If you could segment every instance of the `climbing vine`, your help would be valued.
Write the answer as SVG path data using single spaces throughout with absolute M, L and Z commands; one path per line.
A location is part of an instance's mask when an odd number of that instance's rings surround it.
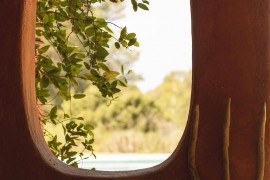
M 128 82 L 126 77 L 132 71 L 126 71 L 122 65 L 120 72 L 112 69 L 106 64 L 109 53 L 109 49 L 113 46 L 117 49 L 128 49 L 133 46 L 139 46 L 135 33 L 127 31 L 127 27 L 120 27 L 114 23 L 95 15 L 95 9 L 105 3 L 121 3 L 125 0 L 110 0 L 110 2 L 105 2 L 105 0 L 37 0 L 37 6 L 36 29 L 36 83 L 35 83 L 39 114 L 39 118 L 42 124 L 45 138 L 52 152 L 60 159 L 64 162 L 78 168 L 78 157 L 84 158 L 85 151 L 95 156 L 93 146 L 94 140 L 93 125 L 84 123 L 84 117 L 79 117 L 73 112 L 71 106 L 69 112 L 65 112 L 61 107 L 59 102 L 68 101 L 71 103 L 72 99 L 81 99 L 85 97 L 85 94 L 76 91 L 81 81 L 88 81 L 97 87 L 103 97 L 111 101 L 118 97 L 116 94 L 120 92 L 122 87 L 126 87 Z M 46 129 L 47 124 L 57 125 L 61 123 L 64 139 L 64 141 L 60 141 L 58 136 Z M 130 0 L 134 11 L 139 9 L 148 10 L 149 1 L 145 0 Z M 83 146 L 82 150 L 78 150 L 78 146 Z

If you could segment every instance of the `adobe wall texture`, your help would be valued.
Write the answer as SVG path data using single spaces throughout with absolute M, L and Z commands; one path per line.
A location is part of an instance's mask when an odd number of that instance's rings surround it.
M 200 179 L 205 180 L 230 179 L 270 179 L 269 168 L 263 168 L 264 166 L 269 167 L 270 160 L 269 121 L 269 87 L 269 0 L 191 0 L 192 10 L 193 60 L 193 76 L 192 99 L 188 124 L 185 132 L 177 148 L 169 160 L 159 166 L 149 169 L 126 172 L 97 172 L 75 169 L 60 162 L 51 154 L 43 139 L 36 113 L 34 85 L 34 48 L 35 26 L 35 0 L 0 0 L 0 80 L 1 84 L 0 93 L 0 179 L 10 180 L 19 179 L 35 180 L 110 179 L 150 179 L 157 180 L 162 179 L 179 180 Z

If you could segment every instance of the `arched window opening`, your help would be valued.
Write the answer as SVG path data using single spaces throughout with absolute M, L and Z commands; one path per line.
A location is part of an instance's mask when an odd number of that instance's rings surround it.
M 35 55 L 34 50 L 35 36 L 36 0 L 11 1 L 0 0 L 0 22 L 1 26 L 0 35 L 1 40 L 0 49 L 0 62 L 2 69 L 0 73 L 0 79 L 2 83 L 0 103 L 1 110 L 0 127 L 1 146 L 0 150 L 1 156 L 0 170 L 1 179 L 48 179 L 52 180 L 67 179 L 73 180 L 92 179 L 96 180 L 105 179 L 198 179 L 202 178 L 209 179 L 249 179 L 256 177 L 260 179 L 269 179 L 269 173 L 265 167 L 269 162 L 268 145 L 268 126 L 269 84 L 269 23 L 269 1 L 258 3 L 254 1 L 246 1 L 242 4 L 237 1 L 192 1 L 192 13 L 193 79 L 191 105 L 187 126 L 179 144 L 173 154 L 163 163 L 155 167 L 133 171 L 92 171 L 74 168 L 63 163 L 55 158 L 44 141 L 37 115 L 35 88 L 41 96 L 49 96 L 47 92 L 39 89 L 48 85 L 47 70 L 55 78 L 59 78 L 58 69 L 47 63 L 41 77 L 35 86 Z M 79 130 L 85 129 L 90 137 L 86 145 L 94 143 L 91 136 L 92 128 L 88 123 L 76 126 L 72 123 L 65 125 L 70 135 L 87 134 Z M 52 107 L 47 117 L 56 121 L 58 111 L 62 109 Z M 54 16 L 47 16 L 43 13 L 44 17 L 39 18 L 39 22 L 45 22 L 49 25 Z M 104 73 L 104 79 L 115 76 L 116 72 Z M 61 145 L 54 140 L 54 135 L 49 145 L 56 147 Z M 71 2 L 76 1 L 45 1 L 53 4 Z M 74 99 L 82 98 L 84 94 L 71 94 Z M 36 53 L 36 57 L 48 48 L 39 45 L 43 49 Z M 61 81 L 60 86 L 64 93 L 65 82 Z M 36 38 L 36 46 L 43 40 Z M 66 56 L 76 62 L 72 65 L 76 64 L 77 58 Z M 65 70 L 70 71 L 75 69 L 70 66 Z M 45 113 L 46 109 L 40 108 L 40 113 Z M 71 156 L 63 151 L 63 157 Z M 65 39 L 56 37 L 57 42 Z M 38 97 L 41 104 L 45 100 Z M 72 50 L 68 47 L 64 52 Z M 147 9 L 142 4 L 140 8 Z M 48 61 L 47 55 L 43 60 Z M 75 116 L 79 121 L 83 119 Z M 91 150 L 91 145 L 86 147 Z M 37 57 L 36 66 L 39 62 Z M 134 39 L 131 44 L 136 43 Z M 49 83 L 55 79 L 51 78 Z M 38 29 L 39 33 L 43 29 Z M 71 131 L 75 127 L 76 131 Z
M 94 5 L 94 9 L 76 9 L 74 14 L 79 13 L 97 14 L 106 20 L 100 19 L 91 20 L 87 19 L 78 20 L 79 16 L 71 18 L 65 14 L 72 13 L 73 9 L 57 9 L 57 4 L 50 4 L 44 1 L 40 0 L 38 6 L 36 37 L 37 56 L 36 81 L 39 115 L 46 140 L 53 153 L 61 160 L 70 165 L 81 168 L 111 171 L 140 169 L 154 166 L 166 160 L 175 149 L 185 128 L 188 113 L 191 87 L 191 49 L 190 10 L 188 1 L 182 2 L 174 0 L 170 3 L 150 2 L 149 11 L 131 12 L 135 5 L 126 3 L 119 5 L 112 3 L 101 5 Z M 78 32 L 77 25 L 85 28 L 85 34 Z M 116 32 L 115 37 L 109 37 L 111 31 Z M 128 37 L 121 37 L 124 32 Z M 146 8 L 141 4 L 141 10 Z M 123 43 L 124 38 L 127 44 Z M 68 3 L 64 7 L 68 8 Z M 55 7 L 50 9 L 50 5 Z

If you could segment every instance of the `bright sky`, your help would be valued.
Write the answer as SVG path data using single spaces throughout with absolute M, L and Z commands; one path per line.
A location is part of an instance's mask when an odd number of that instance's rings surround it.
M 161 83 L 164 77 L 172 71 L 177 70 L 186 70 L 191 69 L 191 37 L 190 2 L 189 0 L 169 0 L 165 1 L 161 0 L 150 0 L 150 11 L 139 10 L 136 14 L 129 5 L 126 9 L 126 17 L 117 24 L 127 26 L 129 32 L 136 32 L 140 45 L 139 52 L 140 50 L 140 55 L 139 59 L 132 68 L 134 71 L 143 76 L 144 80 L 137 84 L 143 92 L 153 89 Z

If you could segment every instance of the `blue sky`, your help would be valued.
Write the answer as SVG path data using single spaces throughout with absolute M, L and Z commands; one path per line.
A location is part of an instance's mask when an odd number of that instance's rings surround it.
M 116 23 L 122 26 L 127 26 L 129 31 L 136 32 L 139 41 L 141 45 L 139 49 L 140 53 L 139 60 L 134 65 L 132 69 L 143 76 L 144 80 L 137 84 L 143 92 L 153 89 L 161 83 L 165 75 L 169 74 L 171 71 L 180 70 L 186 70 L 191 69 L 191 33 L 190 10 L 189 0 L 169 0 L 165 1 L 159 0 L 150 0 L 150 11 L 146 11 L 140 10 L 135 13 L 130 5 L 126 8 L 126 17 L 118 22 Z

